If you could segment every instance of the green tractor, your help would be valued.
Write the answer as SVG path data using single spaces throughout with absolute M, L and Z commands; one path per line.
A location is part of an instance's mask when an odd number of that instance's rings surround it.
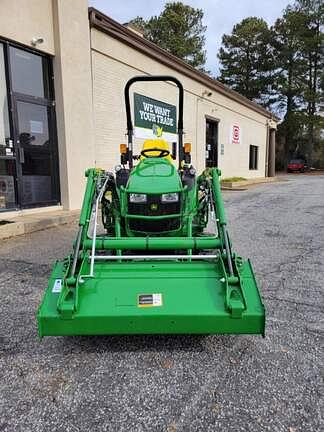
M 40 337 L 51 335 L 101 335 L 124 334 L 222 334 L 226 333 L 265 334 L 265 313 L 250 261 L 246 261 L 233 252 L 226 226 L 226 220 L 219 181 L 220 171 L 216 168 L 206 170 L 198 177 L 190 159 L 190 145 L 183 143 L 183 87 L 177 79 L 171 76 L 137 76 L 128 81 L 125 88 L 128 145 L 121 145 L 121 165 L 116 167 L 115 174 L 99 169 L 90 169 L 86 172 L 87 184 L 79 222 L 79 230 L 73 246 L 73 253 L 61 261 L 56 262 L 37 316 Z M 171 153 L 166 142 L 160 139 L 145 141 L 140 155 L 133 155 L 133 130 L 129 94 L 130 85 L 139 81 L 166 81 L 175 83 L 179 91 L 178 123 L 177 128 L 178 142 L 173 144 Z M 206 233 L 207 224 L 214 227 L 213 234 Z M 98 233 L 98 225 L 104 226 L 104 233 Z M 178 168 L 173 164 L 178 158 Z

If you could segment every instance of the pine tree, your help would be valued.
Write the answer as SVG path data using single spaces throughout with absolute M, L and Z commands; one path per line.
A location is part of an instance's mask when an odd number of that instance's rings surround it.
M 271 95 L 272 91 L 271 86 L 273 80 L 272 73 L 272 63 L 273 61 L 271 52 L 270 41 L 271 34 L 266 22 L 262 19 L 255 17 L 244 18 L 240 23 L 235 25 L 230 35 L 223 35 L 221 48 L 218 55 L 221 65 L 219 80 L 233 89 L 250 99 L 267 106 L 271 103 Z
M 285 10 L 282 18 L 277 19 L 274 25 L 271 29 L 271 43 L 274 61 L 273 65 L 274 69 L 274 87 L 276 90 L 276 95 L 272 101 L 272 109 L 284 114 L 283 122 L 278 126 L 278 136 L 283 138 L 284 144 L 284 155 L 281 156 L 286 162 L 288 157 L 296 153 L 298 148 L 302 148 L 302 135 L 301 130 L 304 117 L 300 111 L 300 107 L 303 103 L 302 93 L 303 87 L 303 82 L 301 78 L 305 73 L 305 67 L 302 54 L 302 43 L 300 39 L 299 32 L 304 25 L 304 18 L 298 13 L 290 7 Z
M 323 14 L 324 4 L 318 0 L 297 0 L 295 4 L 286 8 L 282 18 L 277 20 L 272 29 L 272 42 L 276 67 L 276 74 L 277 100 L 279 108 L 284 109 L 284 118 L 278 129 L 278 135 L 284 138 L 285 148 L 285 159 L 298 154 L 307 158 L 309 163 L 314 163 L 314 153 L 319 145 L 321 137 L 320 124 L 324 121 L 318 114 L 318 110 L 323 97 L 323 70 L 324 62 L 322 49 L 323 41 L 323 34 L 320 29 L 323 22 Z
M 165 7 L 159 16 L 154 16 L 146 21 L 142 17 L 137 17 L 129 22 L 144 30 L 144 37 L 158 45 L 172 54 L 178 57 L 197 69 L 204 71 L 204 67 L 206 60 L 206 52 L 204 49 L 205 39 L 204 35 L 206 28 L 202 23 L 203 17 L 203 9 L 193 8 L 180 2 L 165 3 Z
M 314 152 L 320 140 L 320 135 L 316 133 L 322 120 L 317 114 L 320 103 L 323 102 L 323 94 L 324 90 L 321 84 L 323 79 L 324 59 L 323 51 L 324 41 L 324 36 L 322 31 L 322 27 L 324 23 L 324 3 L 320 0 L 297 0 L 294 5 L 295 11 L 304 19 L 304 24 L 299 30 L 299 35 L 302 46 L 302 55 L 306 71 L 303 77 L 304 85 L 303 96 L 306 106 L 307 119 L 306 123 L 307 133 L 307 142 L 305 152 L 312 163 L 314 156 Z

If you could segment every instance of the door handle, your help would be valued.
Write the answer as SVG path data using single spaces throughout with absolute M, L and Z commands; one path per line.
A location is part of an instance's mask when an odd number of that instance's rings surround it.
M 24 148 L 20 147 L 19 148 L 19 160 L 22 165 L 25 161 L 24 152 Z

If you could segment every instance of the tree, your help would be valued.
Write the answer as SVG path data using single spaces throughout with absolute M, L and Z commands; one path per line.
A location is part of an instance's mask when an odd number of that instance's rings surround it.
M 165 3 L 165 7 L 159 16 L 154 16 L 146 21 L 142 17 L 137 17 L 129 22 L 144 31 L 144 37 L 196 68 L 203 71 L 206 60 L 206 52 L 204 49 L 205 39 L 204 35 L 206 28 L 202 23 L 203 15 L 202 9 L 197 9 L 179 2 Z
M 133 25 L 145 34 L 146 26 L 146 22 L 142 17 L 138 16 L 137 16 L 128 23 Z
M 272 29 L 273 33 L 272 46 L 273 44 L 276 72 L 277 100 L 280 108 L 284 108 L 285 113 L 283 121 L 279 127 L 278 132 L 284 139 L 285 159 L 298 151 L 312 163 L 314 159 L 314 153 L 321 139 L 320 130 L 321 119 L 317 114 L 318 108 L 323 96 L 323 88 L 320 83 L 323 78 L 323 56 L 321 52 L 321 43 L 323 43 L 323 35 L 320 30 L 323 22 L 323 3 L 318 0 L 297 0 L 293 6 L 288 6 L 285 10 L 282 18 L 278 19 Z
M 299 29 L 303 27 L 304 23 L 304 18 L 289 6 L 284 12 L 283 17 L 276 20 L 275 24 L 271 29 L 271 44 L 273 52 L 273 70 L 274 86 L 276 93 L 272 100 L 272 108 L 280 113 L 284 113 L 283 121 L 278 128 L 278 136 L 283 138 L 284 144 L 284 150 L 282 158 L 286 160 L 292 154 L 300 147 L 301 129 L 301 121 L 305 119 L 305 116 L 301 116 L 298 111 L 300 106 L 303 102 L 302 97 L 303 82 L 301 78 L 305 72 L 305 67 L 302 54 L 302 44 L 299 35 Z
M 323 78 L 324 59 L 323 52 L 323 46 L 324 42 L 323 33 L 321 29 L 324 23 L 324 3 L 320 0 L 296 0 L 294 7 L 296 11 L 304 20 L 304 26 L 300 28 L 299 34 L 302 46 L 302 53 L 306 71 L 303 76 L 304 86 L 303 96 L 306 104 L 307 120 L 306 124 L 307 132 L 307 143 L 305 151 L 310 161 L 312 161 L 315 149 L 319 143 L 320 137 L 316 131 L 320 130 L 318 126 L 322 121 L 317 114 L 318 108 L 323 98 L 323 88 L 321 85 Z
M 231 34 L 223 36 L 223 45 L 220 50 L 218 56 L 221 62 L 221 69 L 220 80 L 243 95 L 275 111 L 284 118 L 278 128 L 278 137 L 284 148 L 281 158 L 282 163 L 289 157 L 299 154 L 307 158 L 309 163 L 324 160 L 323 127 L 324 119 L 319 114 L 321 104 L 324 99 L 324 61 L 323 50 L 324 42 L 322 28 L 324 21 L 324 5 L 323 0 L 295 0 L 294 4 L 287 7 L 271 29 L 268 29 L 267 25 L 262 19 L 251 17 L 245 19 L 235 26 Z
M 222 40 L 222 46 L 219 51 L 218 57 L 221 63 L 221 67 L 219 80 L 248 98 L 267 106 L 270 104 L 272 77 L 271 69 L 272 61 L 271 49 L 269 42 L 271 34 L 266 22 L 262 19 L 255 17 L 250 17 L 244 19 L 233 27 L 231 35 L 223 35 Z

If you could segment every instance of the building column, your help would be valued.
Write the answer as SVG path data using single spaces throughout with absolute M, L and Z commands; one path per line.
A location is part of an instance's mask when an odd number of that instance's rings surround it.
M 268 177 L 275 177 L 275 153 L 276 141 L 276 129 L 270 127 L 269 130 L 269 142 L 268 161 Z
M 55 56 L 53 60 L 58 142 L 60 174 L 61 200 L 64 209 L 81 209 L 85 183 L 84 173 L 86 169 L 95 165 L 93 132 L 92 89 L 90 37 L 88 15 L 88 0 L 69 1 L 63 0 L 53 0 L 53 20 L 55 51 Z

